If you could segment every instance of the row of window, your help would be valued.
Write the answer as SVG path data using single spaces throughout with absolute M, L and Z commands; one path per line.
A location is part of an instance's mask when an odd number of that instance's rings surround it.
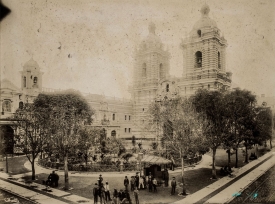
M 131 132 L 131 128 L 128 128 L 128 132 L 130 133 Z M 127 133 L 127 128 L 125 128 L 125 133 Z
M 116 117 L 116 115 L 114 113 L 112 116 L 112 120 L 115 121 Z M 128 119 L 129 120 L 131 120 L 131 116 L 129 114 Z M 125 115 L 125 120 L 127 120 L 127 115 Z

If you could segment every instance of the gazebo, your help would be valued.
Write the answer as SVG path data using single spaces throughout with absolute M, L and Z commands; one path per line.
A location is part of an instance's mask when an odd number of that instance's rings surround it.
M 150 155 L 145 155 L 144 158 L 141 159 L 141 166 L 143 169 L 144 176 L 148 176 L 150 171 L 152 175 L 152 176 L 158 180 L 163 180 L 164 168 L 165 170 L 166 165 L 171 164 L 172 162 L 172 161 L 162 157 Z

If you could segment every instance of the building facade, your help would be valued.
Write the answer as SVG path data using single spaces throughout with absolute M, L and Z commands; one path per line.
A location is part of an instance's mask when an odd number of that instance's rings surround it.
M 205 4 L 201 9 L 201 17 L 195 24 L 187 37 L 182 42 L 180 46 L 182 50 L 183 62 L 183 73 L 181 77 L 171 77 L 169 73 L 171 56 L 169 52 L 164 49 L 164 45 L 156 33 L 156 26 L 152 23 L 149 24 L 148 31 L 148 36 L 143 40 L 135 51 L 134 58 L 134 68 L 133 83 L 129 90 L 131 94 L 131 100 L 120 99 L 93 94 L 88 94 L 84 95 L 88 102 L 95 111 L 95 116 L 93 126 L 100 127 L 105 129 L 108 137 L 115 137 L 125 139 L 131 139 L 134 134 L 137 139 L 143 139 L 154 140 L 156 137 L 156 130 L 147 128 L 148 120 L 148 109 L 150 104 L 157 100 L 161 100 L 165 97 L 171 98 L 177 95 L 182 96 L 191 96 L 198 88 L 206 88 L 210 90 L 226 89 L 230 88 L 232 73 L 226 71 L 226 53 L 227 41 L 222 35 L 216 23 L 209 16 L 210 8 Z M 56 91 L 42 88 L 42 77 L 43 75 L 37 62 L 31 59 L 23 66 L 21 88 L 18 88 L 9 81 L 5 79 L 1 82 L 1 118 L 0 125 L 4 127 L 8 126 L 10 122 L 4 119 L 10 116 L 21 106 L 25 103 L 31 102 L 39 93 Z

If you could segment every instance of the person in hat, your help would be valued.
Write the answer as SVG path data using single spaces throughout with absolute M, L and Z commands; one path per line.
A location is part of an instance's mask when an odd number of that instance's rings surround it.
M 174 176 L 171 182 L 171 188 L 172 186 L 171 191 L 171 195 L 174 195 L 175 193 L 177 183 L 176 182 L 175 178 Z
M 128 190 L 129 182 L 129 180 L 126 175 L 124 181 L 125 190 Z
M 103 183 L 103 178 L 101 174 L 99 176 L 99 184 L 97 185 L 101 186 Z
M 93 189 L 94 203 L 95 204 L 97 204 L 98 200 L 98 195 L 99 197 L 98 192 L 98 185 L 96 182 L 95 185 Z

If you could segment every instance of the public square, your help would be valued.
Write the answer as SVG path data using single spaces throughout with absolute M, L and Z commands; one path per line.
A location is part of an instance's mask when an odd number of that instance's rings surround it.
M 274 16 L 275 0 L 192 0 L 141 0 L 137 1 L 117 0 L 3 0 L 0 4 L 1 8 L 0 97 L 0 203 L 47 204 L 79 203 L 110 204 L 253 203 L 275 203 L 274 173 L 275 169 L 275 92 L 274 51 L 275 43 Z

